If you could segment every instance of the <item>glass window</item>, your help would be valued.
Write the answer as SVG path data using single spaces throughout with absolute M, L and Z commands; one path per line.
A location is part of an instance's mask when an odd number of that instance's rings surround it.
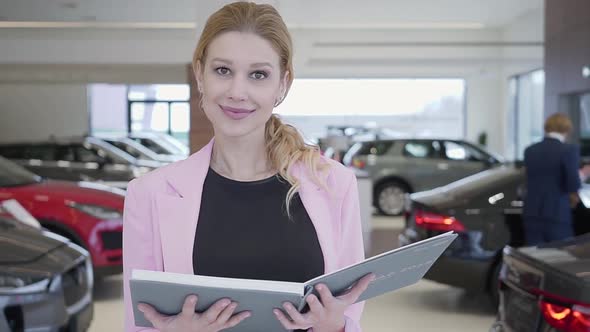
M 393 141 L 376 141 L 374 142 L 369 142 L 363 143 L 362 147 L 359 150 L 357 154 L 360 155 L 382 155 L 388 152 L 393 145 Z
M 409 157 L 420 158 L 435 158 L 439 156 L 440 148 L 438 141 L 413 141 L 405 144 L 404 149 L 404 155 Z
M 516 143 L 516 159 L 521 161 L 524 157 L 524 150 L 530 145 L 541 140 L 544 134 L 543 130 L 544 112 L 544 93 L 545 79 L 543 70 L 538 70 L 525 74 L 516 76 L 516 85 L 515 116 L 515 127 L 516 133 L 515 137 Z
M 24 155 L 24 151 L 22 146 L 6 146 L 4 147 L 0 147 L 0 155 L 6 158 L 11 159 L 26 159 Z
M 448 141 L 444 141 L 445 150 L 445 154 L 446 158 L 453 160 L 461 160 L 478 161 L 482 161 L 486 159 L 486 157 L 484 153 L 469 145 L 456 142 Z
M 55 146 L 51 145 L 36 145 L 25 148 L 26 159 L 36 159 L 46 161 L 56 161 L 56 150 Z
M 331 126 L 337 129 L 348 126 L 348 131 L 353 131 L 359 126 L 374 124 L 379 128 L 370 128 L 374 135 L 381 128 L 390 129 L 388 133 L 380 138 L 417 137 L 425 138 L 436 137 L 455 139 L 463 138 L 465 134 L 465 93 L 466 83 L 464 79 L 450 78 L 406 78 L 356 79 L 295 79 L 287 97 L 276 109 L 282 118 L 302 131 L 306 137 L 326 137 L 326 127 Z

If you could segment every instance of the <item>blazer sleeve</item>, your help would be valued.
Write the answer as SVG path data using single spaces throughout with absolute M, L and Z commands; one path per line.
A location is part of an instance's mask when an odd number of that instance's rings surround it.
M 124 282 L 125 332 L 152 331 L 159 331 L 156 329 L 135 327 L 134 320 L 134 316 L 129 285 L 129 281 L 132 269 L 158 270 L 162 270 L 161 259 L 158 264 L 154 251 L 153 230 L 149 196 L 146 191 L 139 188 L 138 181 L 136 178 L 129 183 L 124 204 L 124 212 L 123 217 L 124 221 L 123 236 L 123 264 Z
M 339 266 L 344 267 L 357 263 L 365 259 L 359 197 L 358 187 L 356 175 L 351 171 L 351 177 L 343 199 L 341 211 L 341 232 L 340 245 L 342 249 L 340 251 Z M 345 332 L 361 332 L 360 320 L 364 307 L 364 301 L 351 305 L 345 313 Z
M 579 174 L 579 168 L 580 160 L 579 149 L 577 145 L 569 145 L 566 150 L 566 154 L 562 160 L 562 171 L 564 176 L 566 192 L 571 193 L 577 192 L 581 186 L 581 182 Z

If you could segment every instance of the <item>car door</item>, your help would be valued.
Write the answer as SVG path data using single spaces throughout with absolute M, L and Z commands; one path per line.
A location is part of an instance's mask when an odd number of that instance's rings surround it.
M 402 175 L 404 179 L 412 185 L 414 191 L 420 191 L 434 188 L 446 184 L 446 181 L 442 175 L 448 171 L 448 164 L 442 159 L 440 142 L 436 140 L 406 140 L 402 146 L 401 155 L 404 158 L 398 159 L 398 169 L 402 170 Z
M 443 156 L 447 165 L 448 169 L 445 173 L 445 181 L 452 182 L 482 171 L 489 168 L 489 157 L 469 145 L 459 141 L 447 140 L 442 141 L 443 152 Z

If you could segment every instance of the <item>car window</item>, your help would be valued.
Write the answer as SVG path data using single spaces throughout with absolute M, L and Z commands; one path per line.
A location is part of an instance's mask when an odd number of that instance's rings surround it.
M 31 145 L 24 148 L 24 159 L 36 159 L 44 161 L 56 161 L 56 147 L 53 145 Z
M 140 141 L 138 142 L 143 145 L 150 149 L 158 154 L 170 154 L 170 152 L 166 150 L 162 147 L 156 143 L 149 139 L 146 139 L 140 138 L 135 140 Z
M 67 146 L 62 146 L 58 147 L 57 157 L 56 160 L 63 161 L 75 162 L 76 160 L 74 148 L 71 146 L 65 145 Z
M 373 142 L 367 142 L 363 143 L 360 149 L 358 150 L 357 154 L 360 155 L 382 155 L 388 152 L 393 145 L 393 141 L 375 141 Z
M 60 150 L 60 160 L 63 160 L 73 162 L 80 162 L 85 163 L 92 162 L 99 163 L 104 161 L 104 158 L 98 155 L 97 151 L 91 148 L 87 148 L 81 144 L 73 144 L 64 146 Z
M 440 153 L 440 144 L 436 141 L 410 141 L 405 144 L 404 149 L 404 155 L 409 157 L 418 158 L 434 158 L 439 157 Z
M 6 146 L 4 147 L 0 147 L 0 155 L 6 158 L 11 159 L 26 159 L 24 156 L 24 150 L 22 146 Z
M 468 145 L 462 144 L 456 142 L 450 141 L 444 141 L 445 150 L 445 154 L 446 158 L 453 160 L 483 161 L 486 160 L 486 156 L 480 151 Z

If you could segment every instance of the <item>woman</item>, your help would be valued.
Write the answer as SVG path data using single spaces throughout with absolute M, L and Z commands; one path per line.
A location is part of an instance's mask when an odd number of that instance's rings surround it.
M 360 261 L 364 258 L 356 177 L 350 170 L 319 155 L 317 149 L 305 145 L 302 138 L 294 128 L 284 124 L 271 112 L 285 97 L 293 81 L 292 42 L 284 22 L 272 6 L 238 2 L 223 7 L 209 18 L 198 43 L 193 60 L 193 66 L 201 96 L 201 106 L 213 125 L 215 137 L 208 145 L 185 160 L 159 169 L 131 182 L 128 187 L 124 215 L 124 294 L 126 310 L 126 331 L 136 331 L 129 291 L 129 278 L 133 269 L 140 269 L 228 277 L 302 282 Z M 359 321 L 363 303 L 353 304 L 373 279 L 371 275 L 363 278 L 345 295 L 334 297 L 326 287 L 318 287 L 320 298 L 311 295 L 308 299 L 310 311 L 301 315 L 287 302 L 283 308 L 289 317 L 275 309 L 275 314 L 286 330 L 311 329 L 315 332 L 360 331 Z M 203 313 L 194 313 L 198 297 L 193 295 L 186 298 L 182 312 L 174 316 L 164 316 L 145 303 L 137 307 L 159 331 L 218 331 L 236 326 L 249 316 L 248 312 L 234 313 L 237 304 L 228 299 L 220 300 Z

